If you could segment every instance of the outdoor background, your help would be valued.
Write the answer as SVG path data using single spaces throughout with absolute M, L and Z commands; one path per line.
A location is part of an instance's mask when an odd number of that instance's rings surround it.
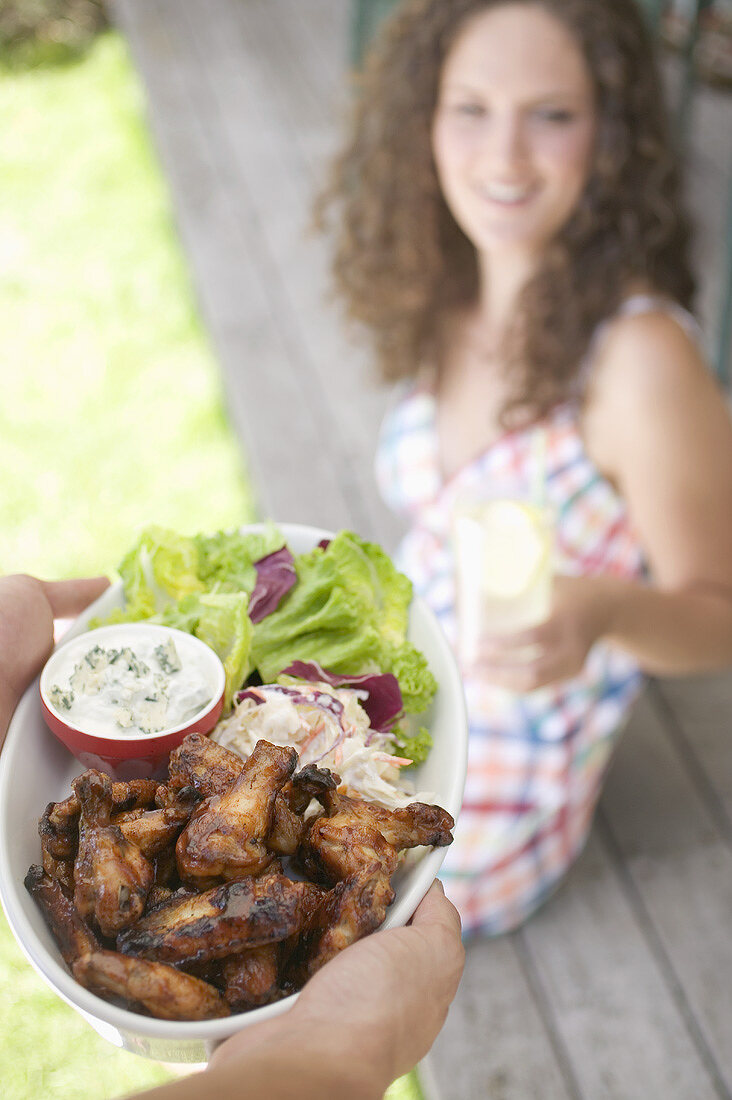
M 140 527 L 153 521 L 188 533 L 242 524 L 253 517 L 247 474 L 226 414 L 218 370 L 198 315 L 163 176 L 148 134 L 143 93 L 121 36 L 106 27 L 101 5 L 90 0 L 0 0 L 0 132 L 3 136 L 0 176 L 0 330 L 4 336 L 0 383 L 0 573 L 23 570 L 49 577 L 112 571 Z M 110 1047 L 49 991 L 26 962 L 0 916 L 0 1091 L 6 1100 L 115 1098 L 169 1078 L 168 1070 Z M 412 1086 L 404 1082 L 392 1095 L 413 1096 Z M 709 328 L 713 340 L 717 315 L 715 301 Z M 717 239 L 721 221 L 709 219 Z

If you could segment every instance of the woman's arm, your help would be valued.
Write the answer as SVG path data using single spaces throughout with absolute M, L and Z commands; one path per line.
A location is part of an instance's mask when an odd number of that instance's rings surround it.
M 664 675 L 691 674 L 732 666 L 732 417 L 718 386 L 690 338 L 668 314 L 657 312 L 615 321 L 608 333 L 598 356 L 583 421 L 587 452 L 627 502 L 630 518 L 648 560 L 652 578 L 649 584 L 606 576 L 557 578 L 552 617 L 539 627 L 484 645 L 480 667 L 493 682 L 522 692 L 578 674 L 594 641 L 606 638 L 631 653 L 648 673 Z M 528 644 L 537 644 L 540 655 L 532 661 L 521 660 Z
M 652 586 L 609 582 L 597 595 L 604 608 L 603 634 L 630 651 L 649 672 L 672 675 L 715 669 L 732 664 L 732 418 L 718 386 L 690 338 L 672 318 L 661 312 L 617 321 L 606 342 L 587 416 L 587 447 L 593 455 L 593 442 L 602 471 L 618 485 L 651 568 Z

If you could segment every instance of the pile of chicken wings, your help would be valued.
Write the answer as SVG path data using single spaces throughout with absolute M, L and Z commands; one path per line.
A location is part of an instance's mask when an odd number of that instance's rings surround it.
M 454 821 L 441 807 L 416 802 L 396 811 L 340 792 L 338 776 L 312 765 L 297 771 L 297 751 L 260 740 L 246 761 L 200 734 L 192 734 L 170 755 L 168 784 L 146 779 L 118 782 L 93 769 L 74 779 L 71 797 L 48 805 L 39 822 L 43 866 L 31 866 L 24 883 L 41 909 L 75 978 L 95 994 L 133 1010 L 166 1019 L 199 1020 L 250 1010 L 296 991 L 337 952 L 379 927 L 394 896 L 390 880 L 401 850 L 422 845 L 448 846 Z

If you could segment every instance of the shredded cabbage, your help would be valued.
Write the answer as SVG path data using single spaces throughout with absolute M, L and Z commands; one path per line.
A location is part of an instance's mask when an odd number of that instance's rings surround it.
M 399 770 L 412 762 L 393 755 L 392 735 L 370 729 L 368 716 L 359 702 L 359 689 L 334 688 L 325 683 L 295 682 L 288 678 L 288 684 L 265 684 L 240 692 L 232 714 L 218 723 L 211 736 L 213 740 L 246 759 L 260 738 L 277 745 L 293 746 L 298 752 L 300 768 L 312 763 L 337 773 L 341 778 L 340 788 L 391 808 L 403 807 L 414 801 L 433 802 L 433 795 L 429 793 L 416 794 L 412 784 Z

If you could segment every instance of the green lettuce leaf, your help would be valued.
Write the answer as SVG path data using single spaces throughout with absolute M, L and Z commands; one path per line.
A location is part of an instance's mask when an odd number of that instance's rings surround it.
M 407 637 L 409 606 L 412 598 L 413 588 L 411 581 L 396 569 L 390 558 L 379 545 L 365 540 L 351 532 L 342 531 L 331 541 L 327 552 L 333 559 L 350 592 L 359 599 L 360 606 L 369 607 L 378 617 L 380 634 L 384 640 L 398 644 Z
M 399 646 L 385 645 L 382 650 L 381 665 L 382 671 L 390 672 L 396 676 L 402 693 L 403 709 L 406 714 L 420 714 L 428 707 L 437 690 L 437 683 L 429 668 L 426 658 L 411 642 L 405 640 Z
M 103 621 L 89 625 L 145 620 L 160 622 L 194 634 L 213 648 L 221 658 L 226 672 L 226 708 L 250 671 L 251 622 L 248 615 L 249 598 L 257 579 L 253 562 L 284 545 L 284 537 L 274 524 L 269 524 L 259 533 L 218 532 L 212 535 L 183 536 L 165 528 L 153 526 L 146 528 L 118 567 L 124 588 L 125 607 L 115 610 Z
M 196 535 L 194 541 L 198 555 L 197 574 L 207 591 L 232 592 L 244 591 L 250 595 L 255 586 L 257 577 L 253 563 L 284 546 L 284 537 L 276 526 L 270 522 L 261 533 L 218 532 L 212 535 Z
M 252 661 L 264 682 L 270 682 L 294 660 L 314 660 L 335 672 L 349 672 L 355 663 L 358 667 L 374 659 L 378 646 L 378 635 L 364 619 L 364 609 L 359 598 L 340 583 L 340 575 L 335 561 L 321 549 L 317 548 L 294 559 L 298 581 L 282 601 L 278 609 L 254 625 L 252 648 Z
M 340 531 L 325 549 L 319 547 L 295 558 L 298 581 L 274 612 L 253 627 L 252 663 L 266 683 L 273 680 L 294 660 L 313 660 L 332 672 L 354 675 L 371 672 L 391 672 L 399 679 L 405 713 L 419 713 L 426 710 L 438 687 L 423 655 L 407 640 L 408 610 L 412 595 L 412 583 L 399 572 L 381 548 L 348 531 Z
M 161 527 L 151 526 L 144 530 L 136 543 L 123 559 L 118 569 L 124 586 L 126 616 L 131 620 L 145 619 L 159 612 L 171 601 L 176 601 L 191 593 L 204 591 L 205 587 L 198 575 L 198 553 L 194 540 Z
M 423 726 L 418 729 L 416 733 L 411 733 L 401 726 L 397 726 L 393 731 L 393 754 L 410 759 L 413 767 L 422 763 L 426 759 L 433 745 L 433 740 L 427 729 Z

